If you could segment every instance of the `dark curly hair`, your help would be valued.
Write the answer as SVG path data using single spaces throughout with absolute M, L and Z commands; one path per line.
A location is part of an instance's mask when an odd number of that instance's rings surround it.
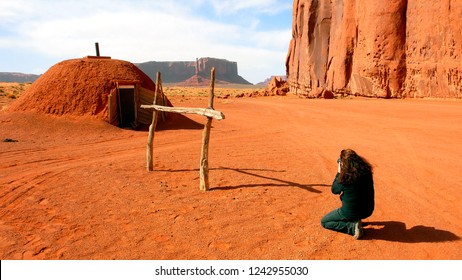
M 340 157 L 341 165 L 340 174 L 338 179 L 339 183 L 344 184 L 352 184 L 358 182 L 363 176 L 368 175 L 372 173 L 372 167 L 368 161 L 357 154 L 356 152 L 351 149 L 346 149 L 341 151 Z

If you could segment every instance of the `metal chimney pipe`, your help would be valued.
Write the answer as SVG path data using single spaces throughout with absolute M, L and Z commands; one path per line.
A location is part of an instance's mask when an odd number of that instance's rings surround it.
M 96 56 L 99 57 L 100 55 L 99 47 L 99 43 L 97 41 L 95 44 L 96 54 Z

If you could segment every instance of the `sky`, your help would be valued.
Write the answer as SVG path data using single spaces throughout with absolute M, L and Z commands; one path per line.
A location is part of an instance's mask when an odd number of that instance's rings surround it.
M 261 82 L 273 75 L 285 75 L 285 61 L 291 36 L 292 14 L 292 0 L 0 0 L 0 72 L 17 72 L 29 74 L 42 74 L 52 66 L 61 61 L 95 54 L 95 43 L 98 42 L 101 55 L 137 63 L 152 61 L 194 61 L 198 58 L 205 57 L 219 58 L 237 62 L 239 74 L 253 84 Z

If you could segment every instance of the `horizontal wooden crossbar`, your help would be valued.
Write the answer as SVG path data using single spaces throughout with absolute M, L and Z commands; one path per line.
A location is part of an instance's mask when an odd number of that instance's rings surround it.
M 175 107 L 171 107 L 156 105 L 141 105 L 141 108 L 167 112 L 177 113 L 184 114 L 195 114 L 213 118 L 220 120 L 225 119 L 225 115 L 222 112 L 215 110 L 207 108 L 193 108 Z

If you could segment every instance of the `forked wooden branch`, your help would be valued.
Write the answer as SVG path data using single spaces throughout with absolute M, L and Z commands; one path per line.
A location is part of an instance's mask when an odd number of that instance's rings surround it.
M 209 144 L 210 134 L 213 118 L 211 117 L 207 117 L 207 121 L 204 127 L 203 133 L 201 153 L 200 166 L 200 190 L 207 191 L 209 190 L 209 183 L 208 150 Z M 215 79 L 215 69 L 216 68 L 212 67 L 211 72 L 211 78 L 210 91 L 208 103 L 208 107 L 213 110 L 214 93 Z M 224 114 L 221 114 L 223 117 L 224 119 Z
M 157 111 L 153 110 L 152 121 L 151 126 L 150 124 L 149 130 L 147 146 L 147 170 L 149 171 L 153 171 L 153 144 L 154 134 L 157 124 Z M 157 98 L 158 93 L 161 88 L 161 76 L 160 72 L 158 72 L 156 78 L 156 85 L 154 98 L 153 103 L 154 106 L 156 104 Z

